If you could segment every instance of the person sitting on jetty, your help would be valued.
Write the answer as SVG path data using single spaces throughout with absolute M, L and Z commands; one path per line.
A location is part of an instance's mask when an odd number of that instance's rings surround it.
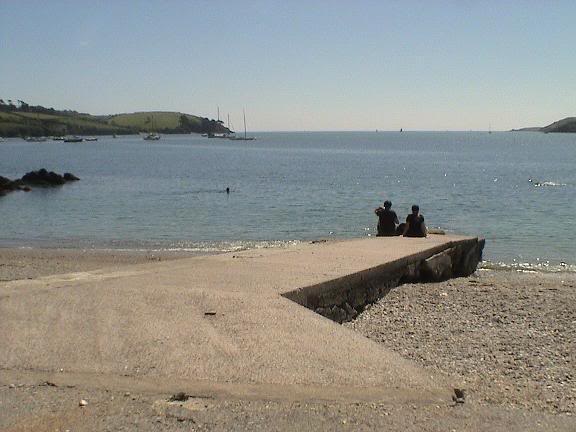
M 424 217 L 419 213 L 419 205 L 412 205 L 412 213 L 407 216 L 403 234 L 404 237 L 427 237 L 427 229 L 424 221 Z
M 396 226 L 399 222 L 395 211 L 391 210 L 392 203 L 388 199 L 383 203 L 384 207 L 379 207 L 375 209 L 375 213 L 379 219 L 377 229 L 377 236 L 396 236 Z

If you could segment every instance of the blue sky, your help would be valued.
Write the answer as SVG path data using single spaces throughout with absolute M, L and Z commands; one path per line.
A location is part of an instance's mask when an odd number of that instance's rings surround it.
M 0 97 L 97 114 L 154 110 L 180 111 L 215 118 L 218 105 L 223 117 L 229 113 L 235 125 L 240 126 L 242 109 L 246 108 L 250 128 L 254 130 L 394 130 L 399 129 L 436 130 L 499 130 L 545 124 L 576 113 L 576 24 L 576 2 L 570 1 L 296 1 L 79 1 L 52 1 L 0 0 Z

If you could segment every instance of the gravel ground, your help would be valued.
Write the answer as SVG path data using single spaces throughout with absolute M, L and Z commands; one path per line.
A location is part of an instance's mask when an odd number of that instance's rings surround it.
M 407 284 L 391 291 L 386 297 L 363 312 L 356 320 L 345 325 L 430 369 L 456 378 L 472 399 L 484 403 L 522 407 L 554 413 L 576 413 L 576 275 L 572 273 L 546 274 L 480 270 L 474 277 L 455 279 L 435 284 Z
M 56 387 L 39 383 L 14 386 L 0 385 L 0 428 L 2 432 L 126 431 L 150 432 L 155 431 L 391 431 L 415 432 L 488 431 L 494 432 L 557 431 L 574 432 L 576 425 L 575 418 L 564 415 L 532 413 L 513 407 L 480 406 L 476 404 L 411 406 L 374 403 L 334 403 L 318 401 L 303 401 L 297 402 L 254 400 L 227 400 L 193 397 L 183 402 L 169 402 L 170 394 L 143 394 L 132 392 L 115 392 L 100 388 Z M 79 400 L 86 400 L 87 406 L 79 406 Z

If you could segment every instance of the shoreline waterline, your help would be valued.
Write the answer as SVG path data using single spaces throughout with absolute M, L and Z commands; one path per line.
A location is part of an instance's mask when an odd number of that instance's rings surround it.
M 0 241 L 0 252 L 17 252 L 25 257 L 27 250 L 30 254 L 41 253 L 46 256 L 51 253 L 57 254 L 90 254 L 115 256 L 119 255 L 130 256 L 173 257 L 188 257 L 214 255 L 248 250 L 269 249 L 282 249 L 308 243 L 332 241 L 341 241 L 352 240 L 348 238 L 329 238 L 298 240 L 219 241 L 215 242 L 203 242 L 183 241 L 174 243 L 121 241 L 110 242 L 80 241 L 82 242 L 68 240 L 52 241 L 21 242 L 15 241 Z M 522 273 L 538 273 L 549 274 L 576 273 L 576 263 L 556 260 L 537 259 L 533 262 L 510 259 L 509 261 L 485 259 L 479 263 L 477 271 L 508 271 Z

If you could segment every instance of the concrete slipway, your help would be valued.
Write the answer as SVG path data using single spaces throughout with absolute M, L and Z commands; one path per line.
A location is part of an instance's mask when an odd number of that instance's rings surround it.
M 440 377 L 434 377 L 398 355 L 287 298 L 292 297 L 304 304 L 303 294 L 309 289 L 317 295 L 336 286 L 345 286 L 347 279 L 361 285 L 365 274 L 372 283 L 391 269 L 406 267 L 460 244 L 477 244 L 478 240 L 465 237 L 433 235 L 426 238 L 377 238 L 301 245 L 284 249 L 263 249 L 131 266 L 119 271 L 96 271 L 9 282 L 0 285 L 0 383 L 16 377 L 72 384 L 96 385 L 123 390 L 183 392 L 199 395 L 253 399 L 340 400 L 372 400 L 423 403 L 450 399 L 453 384 Z

